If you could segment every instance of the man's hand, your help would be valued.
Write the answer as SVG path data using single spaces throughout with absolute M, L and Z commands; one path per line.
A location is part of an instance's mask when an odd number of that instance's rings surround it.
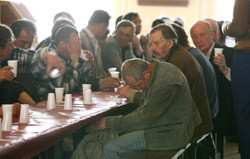
M 87 132 L 89 132 L 97 130 L 101 130 L 105 129 L 105 124 L 106 118 L 104 118 L 106 117 L 102 118 L 95 122 L 89 125 L 86 129 Z
M 225 75 L 227 75 L 229 72 L 229 67 L 227 67 L 225 58 L 223 54 L 218 54 L 216 57 L 215 55 L 213 60 L 214 64 L 218 65 L 220 71 Z
M 80 56 L 81 50 L 81 41 L 78 34 L 71 34 L 70 39 L 68 44 L 67 42 L 67 47 L 69 56 L 73 61 L 78 62 Z
M 100 89 L 115 88 L 119 87 L 120 85 L 119 79 L 118 78 L 114 78 L 110 77 L 111 78 L 107 78 L 101 79 L 99 81 Z
M 60 73 L 62 76 L 65 72 L 65 65 L 60 59 L 58 56 L 48 51 L 45 51 L 42 55 L 42 59 L 46 61 L 47 65 L 46 74 L 49 76 L 51 72 L 52 69 L 56 68 L 61 71 L 60 72 Z
M 12 112 L 13 116 L 15 116 L 19 117 L 20 116 L 21 104 L 18 103 L 14 103 L 13 106 Z M 3 111 L 1 106 L 0 109 L 0 115 L 3 115 Z
M 141 57 L 142 55 L 142 50 L 139 39 L 138 40 L 137 36 L 134 35 L 132 39 L 132 42 L 133 46 L 136 50 L 136 52 L 137 56 Z
M 106 73 L 102 75 L 101 75 L 97 78 L 102 79 L 106 78 L 111 77 L 111 74 L 110 73 Z
M 118 96 L 119 94 L 119 98 L 127 98 L 128 99 L 130 94 L 132 90 L 130 87 L 126 86 L 125 82 L 123 86 L 124 87 L 118 88 L 118 89 L 116 93 Z
M 7 80 L 8 81 L 12 81 L 14 78 L 14 73 L 9 70 L 13 69 L 14 68 L 10 66 L 6 66 L 0 69 L 0 83 L 2 83 L 2 82 Z
M 86 65 L 87 69 L 90 69 L 93 64 L 94 60 L 94 56 L 93 56 L 92 52 L 88 51 L 89 50 L 84 50 L 83 53 L 84 53 L 86 58 L 87 58 L 87 62 L 86 60 L 87 64 Z
M 140 40 L 142 45 L 147 45 L 149 41 L 148 37 L 144 35 L 141 35 Z

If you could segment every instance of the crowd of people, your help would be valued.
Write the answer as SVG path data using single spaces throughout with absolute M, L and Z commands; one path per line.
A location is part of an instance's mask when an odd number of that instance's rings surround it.
M 31 21 L 22 19 L 14 21 L 9 27 L 0 23 L 0 105 L 12 103 L 23 103 L 32 105 L 36 103 L 47 99 L 48 93 L 54 92 L 56 87 L 63 87 L 66 93 L 80 92 L 82 83 L 92 84 L 92 91 L 105 90 L 120 87 L 120 80 L 112 77 L 107 70 L 112 67 L 116 67 L 125 83 L 116 91 L 119 96 L 127 99 L 136 108 L 126 115 L 108 116 L 94 122 L 87 127 L 87 133 L 75 148 L 71 158 L 122 158 L 134 150 L 176 150 L 196 141 L 206 134 L 213 134 L 197 148 L 197 158 L 216 158 L 216 148 L 213 143 L 216 134 L 219 140 L 225 136 L 239 136 L 240 151 L 242 158 L 250 158 L 250 140 L 249 136 L 250 128 L 250 72 L 250 38 L 249 34 L 250 14 L 249 2 L 245 0 L 235 0 L 233 22 L 224 22 L 223 26 L 219 21 L 209 18 L 194 22 L 190 30 L 190 36 L 194 45 L 188 41 L 188 35 L 183 28 L 184 22 L 180 17 L 172 21 L 167 17 L 156 19 L 152 22 L 152 29 L 145 35 L 140 35 L 142 26 L 142 20 L 139 13 L 131 12 L 117 17 L 114 33 L 108 29 L 111 17 L 105 10 L 98 10 L 94 11 L 88 22 L 87 26 L 79 32 L 76 27 L 74 18 L 67 12 L 60 12 L 54 16 L 54 23 L 50 36 L 43 40 L 37 45 L 35 50 L 30 49 L 36 35 L 36 25 Z M 222 34 L 236 37 L 236 44 L 235 48 L 226 47 Z M 16 78 L 11 71 L 12 67 L 7 64 L 7 60 L 18 60 L 18 71 Z M 50 74 L 56 68 L 60 75 L 55 77 Z M 215 48 L 223 48 L 222 54 L 215 54 Z M 20 105 L 14 104 L 15 109 L 20 109 Z

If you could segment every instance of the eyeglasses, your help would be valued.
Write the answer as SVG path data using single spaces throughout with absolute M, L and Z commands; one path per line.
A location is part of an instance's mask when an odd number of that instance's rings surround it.
M 158 40 L 154 41 L 151 43 L 149 44 L 156 46 L 157 46 L 161 43 L 162 35 Z

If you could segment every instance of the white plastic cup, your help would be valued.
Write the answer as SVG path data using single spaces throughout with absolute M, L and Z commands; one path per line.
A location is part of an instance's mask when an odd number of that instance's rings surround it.
M 92 93 L 91 89 L 87 89 L 84 95 L 84 104 L 92 104 Z
M 55 88 L 56 100 L 57 103 L 62 103 L 63 100 L 64 88 Z
M 87 61 L 88 61 L 88 60 L 85 53 L 84 52 L 86 51 L 82 50 L 81 49 L 80 57 L 82 60 Z
M 5 131 L 11 131 L 12 129 L 12 115 L 13 105 L 9 104 L 4 104 L 2 105 L 3 115 L 2 130 Z
M 55 94 L 54 93 L 50 93 L 48 94 L 47 105 L 47 110 L 50 110 L 55 109 Z
M 62 74 L 60 70 L 56 68 L 55 68 L 51 70 L 50 74 L 50 78 L 60 78 L 58 77 L 62 76 Z
M 29 105 L 27 104 L 21 104 L 21 110 L 20 114 L 19 123 L 29 123 Z
M 115 71 L 116 72 L 111 72 L 111 77 L 115 78 L 119 78 L 119 72 Z
M 223 48 L 214 48 L 214 55 L 217 56 L 219 55 L 217 54 L 222 54 L 223 50 Z
M 73 110 L 72 103 L 72 94 L 65 94 L 65 99 L 64 106 L 64 110 Z
M 115 97 L 117 97 L 115 99 L 117 104 L 121 104 L 122 102 L 122 98 L 119 98 L 117 94 Z
M 91 84 L 82 84 L 83 96 L 83 98 L 87 89 L 91 89 Z
M 114 72 L 118 69 L 114 67 L 110 68 L 108 70 L 111 75 L 111 72 Z
M 8 60 L 8 66 L 12 66 L 14 68 L 11 70 L 14 74 L 14 77 L 17 77 L 17 72 L 18 64 L 18 60 Z

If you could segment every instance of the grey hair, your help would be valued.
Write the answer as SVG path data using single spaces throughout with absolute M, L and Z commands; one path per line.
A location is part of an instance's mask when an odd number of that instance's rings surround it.
M 129 20 L 122 20 L 119 22 L 118 23 L 116 26 L 116 30 L 120 28 L 118 27 L 131 27 L 133 31 L 133 35 L 135 35 L 135 24 Z
M 178 36 L 174 29 L 171 25 L 172 24 L 167 24 L 163 23 L 165 24 L 160 24 L 156 26 L 151 29 L 150 34 L 151 34 L 157 31 L 161 31 L 162 34 L 164 38 L 164 39 L 168 40 L 166 39 L 172 39 L 176 44 L 177 42 Z
M 131 76 L 132 77 L 137 81 L 141 79 L 143 79 L 143 72 L 148 69 L 148 64 L 150 63 L 146 61 L 139 58 L 135 58 L 127 60 L 122 64 L 121 69 L 121 74 L 124 81 L 127 82 L 126 79 L 127 76 Z

